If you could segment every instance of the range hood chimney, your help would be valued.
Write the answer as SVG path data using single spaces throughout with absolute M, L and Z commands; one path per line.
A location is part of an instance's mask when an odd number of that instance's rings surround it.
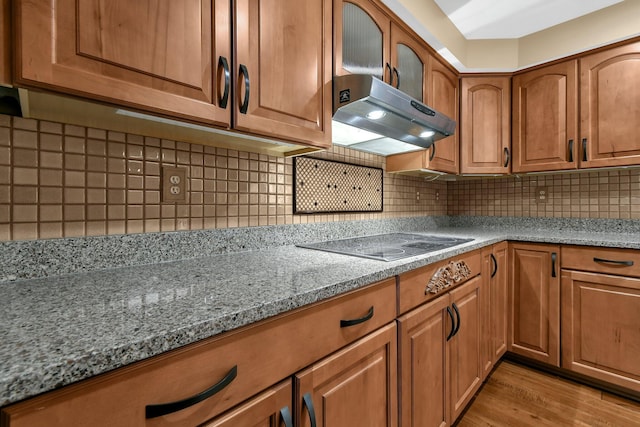
M 351 74 L 342 76 L 333 76 L 333 143 L 358 150 L 384 155 L 427 149 L 436 141 L 454 134 L 456 124 L 454 120 L 436 111 L 392 86 L 371 75 Z

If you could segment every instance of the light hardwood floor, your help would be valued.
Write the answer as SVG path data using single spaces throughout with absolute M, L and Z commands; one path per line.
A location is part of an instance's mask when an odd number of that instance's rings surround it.
M 459 427 L 480 426 L 521 426 L 525 427 L 556 426 L 618 426 L 623 427 L 640 426 L 640 403 L 624 399 L 597 389 L 508 361 L 502 361 L 491 374 L 471 405 L 455 425 Z

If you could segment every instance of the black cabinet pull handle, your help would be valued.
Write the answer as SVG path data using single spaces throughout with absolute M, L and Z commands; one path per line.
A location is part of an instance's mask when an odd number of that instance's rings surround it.
M 587 138 L 583 138 L 582 141 L 582 148 L 583 156 L 582 160 L 586 162 L 587 160 L 588 162 L 587 149 Z
M 505 147 L 504 150 L 505 160 L 504 167 L 506 167 L 509 165 L 510 159 L 510 152 L 508 147 Z
M 369 310 L 366 315 L 360 318 L 348 320 L 340 320 L 340 326 L 341 328 L 353 326 L 367 321 L 371 319 L 373 317 L 374 313 L 374 307 L 372 306 Z
M 429 161 L 432 161 L 434 159 L 436 151 L 436 148 L 435 143 L 431 145 L 431 152 L 429 157 Z
M 461 325 L 461 318 L 457 305 L 454 303 L 452 303 L 452 306 L 456 314 L 456 320 L 457 318 L 456 324 L 457 322 L 456 327 L 454 332 L 453 335 L 454 336 L 458 333 Z
M 493 278 L 497 274 L 498 268 L 497 260 L 494 255 L 495 254 L 490 254 L 491 260 L 492 260 L 494 269 L 493 270 L 491 273 L 490 277 Z
M 399 73 L 397 69 L 398 68 L 393 67 L 393 73 L 396 77 L 396 82 L 395 86 L 398 90 L 399 89 L 400 83 Z
M 286 407 L 281 408 L 280 412 L 281 420 L 284 423 L 285 427 L 293 427 L 293 425 L 292 416 L 288 406 L 284 406 Z
M 393 85 L 393 75 L 391 65 L 388 63 L 386 63 L 386 67 L 389 73 L 389 83 L 392 87 Z M 384 82 L 384 72 L 383 75 L 383 79 L 382 79 Z
M 244 76 L 245 88 L 245 93 L 243 101 L 240 107 L 240 113 L 245 114 L 247 113 L 249 103 L 250 95 L 250 80 L 248 70 L 246 66 L 241 63 L 239 67 L 240 69 L 240 75 Z
M 446 309 L 451 321 L 451 330 L 446 339 L 446 341 L 449 341 L 452 337 L 454 335 L 455 329 L 455 322 L 451 308 L 448 305 Z
M 631 261 L 627 261 L 611 260 L 594 257 L 593 259 L 595 262 L 604 263 L 608 263 L 626 266 L 633 266 L 635 262 Z
M 573 152 L 574 148 L 574 140 L 572 139 L 571 138 L 568 142 L 568 149 L 569 153 L 568 160 L 571 164 L 574 160 Z
M 551 256 L 552 266 L 551 277 L 555 278 L 556 276 L 556 266 L 557 254 L 554 252 L 552 252 Z
M 222 67 L 224 75 L 224 91 L 222 96 L 219 101 L 220 107 L 224 109 L 227 107 L 230 90 L 230 70 L 228 62 L 226 58 L 222 56 L 219 57 L 219 62 L 218 67 Z
M 303 406 L 307 408 L 309 415 L 311 426 L 312 427 L 316 427 L 316 417 L 312 399 L 310 393 L 306 393 L 303 397 Z
M 236 378 L 237 374 L 237 365 L 235 365 L 225 376 L 224 378 L 210 388 L 196 395 L 179 401 L 168 403 L 147 405 L 145 409 L 146 415 L 146 419 L 154 418 L 176 412 L 182 410 L 207 399 L 222 390 Z

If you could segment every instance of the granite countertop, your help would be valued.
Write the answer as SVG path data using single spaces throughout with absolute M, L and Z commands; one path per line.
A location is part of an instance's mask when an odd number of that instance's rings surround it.
M 300 248 L 290 245 L 176 261 L 6 282 L 2 284 L 3 295 L 0 315 L 0 406 L 21 400 L 232 329 L 236 328 L 453 256 L 505 240 L 510 240 L 636 248 L 640 249 L 640 240 L 634 232 L 592 233 L 506 226 L 488 229 L 472 224 L 470 227 L 443 227 L 425 231 L 434 234 L 475 238 L 472 242 L 426 255 L 392 262 L 385 262 Z

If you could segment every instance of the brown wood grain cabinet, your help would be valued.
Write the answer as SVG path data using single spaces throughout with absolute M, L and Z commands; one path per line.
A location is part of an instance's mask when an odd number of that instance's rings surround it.
M 567 255 L 567 261 L 562 263 L 562 367 L 578 373 L 640 393 L 640 365 L 637 360 L 640 353 L 640 288 L 639 270 L 640 252 L 621 249 L 577 247 L 562 247 L 563 257 Z
M 481 300 L 482 353 L 483 380 L 488 375 L 495 364 L 507 351 L 508 323 L 507 319 L 508 309 L 508 275 L 509 269 L 508 246 L 507 241 L 482 249 L 482 271 Z
M 509 307 L 510 311 L 509 320 L 509 334 L 508 351 L 551 365 L 559 366 L 560 360 L 560 249 L 558 245 L 527 243 L 510 243 L 509 255 L 512 265 L 510 276 Z
M 640 74 L 640 42 L 605 50 L 580 59 L 580 139 L 581 148 L 580 167 L 604 167 L 640 164 L 640 129 L 637 125 L 640 121 L 640 85 L 638 81 Z
M 11 64 L 11 2 L 10 0 L 1 0 L 0 5 L 0 85 L 11 85 L 12 81 Z
M 472 276 L 445 294 L 432 298 L 424 298 L 426 284 L 438 267 L 429 266 L 399 276 L 400 313 L 412 307 L 411 302 L 428 301 L 398 317 L 399 380 L 400 384 L 400 425 L 415 427 L 444 426 L 452 424 L 479 388 L 482 382 L 481 349 L 480 262 L 480 251 L 465 255 L 464 261 L 468 263 Z
M 0 420 L 1 427 L 86 425 L 95 426 L 141 426 L 200 425 L 217 417 L 260 420 L 272 413 L 278 413 L 282 407 L 279 398 L 265 396 L 266 402 L 246 400 L 260 392 L 279 395 L 279 391 L 272 389 L 275 385 L 342 348 L 391 323 L 396 315 L 395 303 L 396 287 L 394 278 L 263 321 L 229 333 L 207 339 L 116 370 L 3 408 Z M 219 382 L 227 383 L 220 391 L 183 409 L 173 408 L 164 415 L 159 415 L 157 408 L 149 419 L 149 406 L 175 402 L 199 395 Z M 369 313 L 373 314 L 368 320 L 346 327 L 341 327 L 341 320 L 361 319 Z M 247 408 L 231 415 L 224 413 L 244 401 Z M 377 347 L 369 360 L 373 361 L 383 353 Z M 392 351 L 385 343 L 388 356 L 384 363 L 391 363 Z M 395 328 L 381 329 L 395 336 Z M 331 365 L 343 370 L 342 362 Z M 291 402 L 290 408 L 293 415 L 296 408 Z M 388 388 L 396 388 L 388 382 Z M 369 380 L 369 375 L 360 378 Z
M 576 169 L 578 165 L 579 144 L 578 121 L 578 60 L 571 60 L 513 76 L 513 162 L 512 169 L 514 173 L 538 171 Z
M 507 174 L 511 169 L 510 119 L 511 115 L 511 79 L 507 76 L 485 76 L 481 77 L 461 77 L 460 134 L 460 141 L 461 161 L 460 170 L 462 174 Z
M 133 3 L 123 0 L 104 2 L 93 0 L 78 2 L 72 0 L 34 2 L 18 0 L 14 2 L 16 33 L 15 81 L 19 86 L 41 88 L 177 118 L 327 148 L 330 144 L 332 43 L 326 41 L 326 33 L 331 26 L 331 0 L 277 2 L 273 0 L 248 0 L 233 2 L 235 9 L 232 14 L 230 0 L 188 0 L 183 2 L 143 0 Z

